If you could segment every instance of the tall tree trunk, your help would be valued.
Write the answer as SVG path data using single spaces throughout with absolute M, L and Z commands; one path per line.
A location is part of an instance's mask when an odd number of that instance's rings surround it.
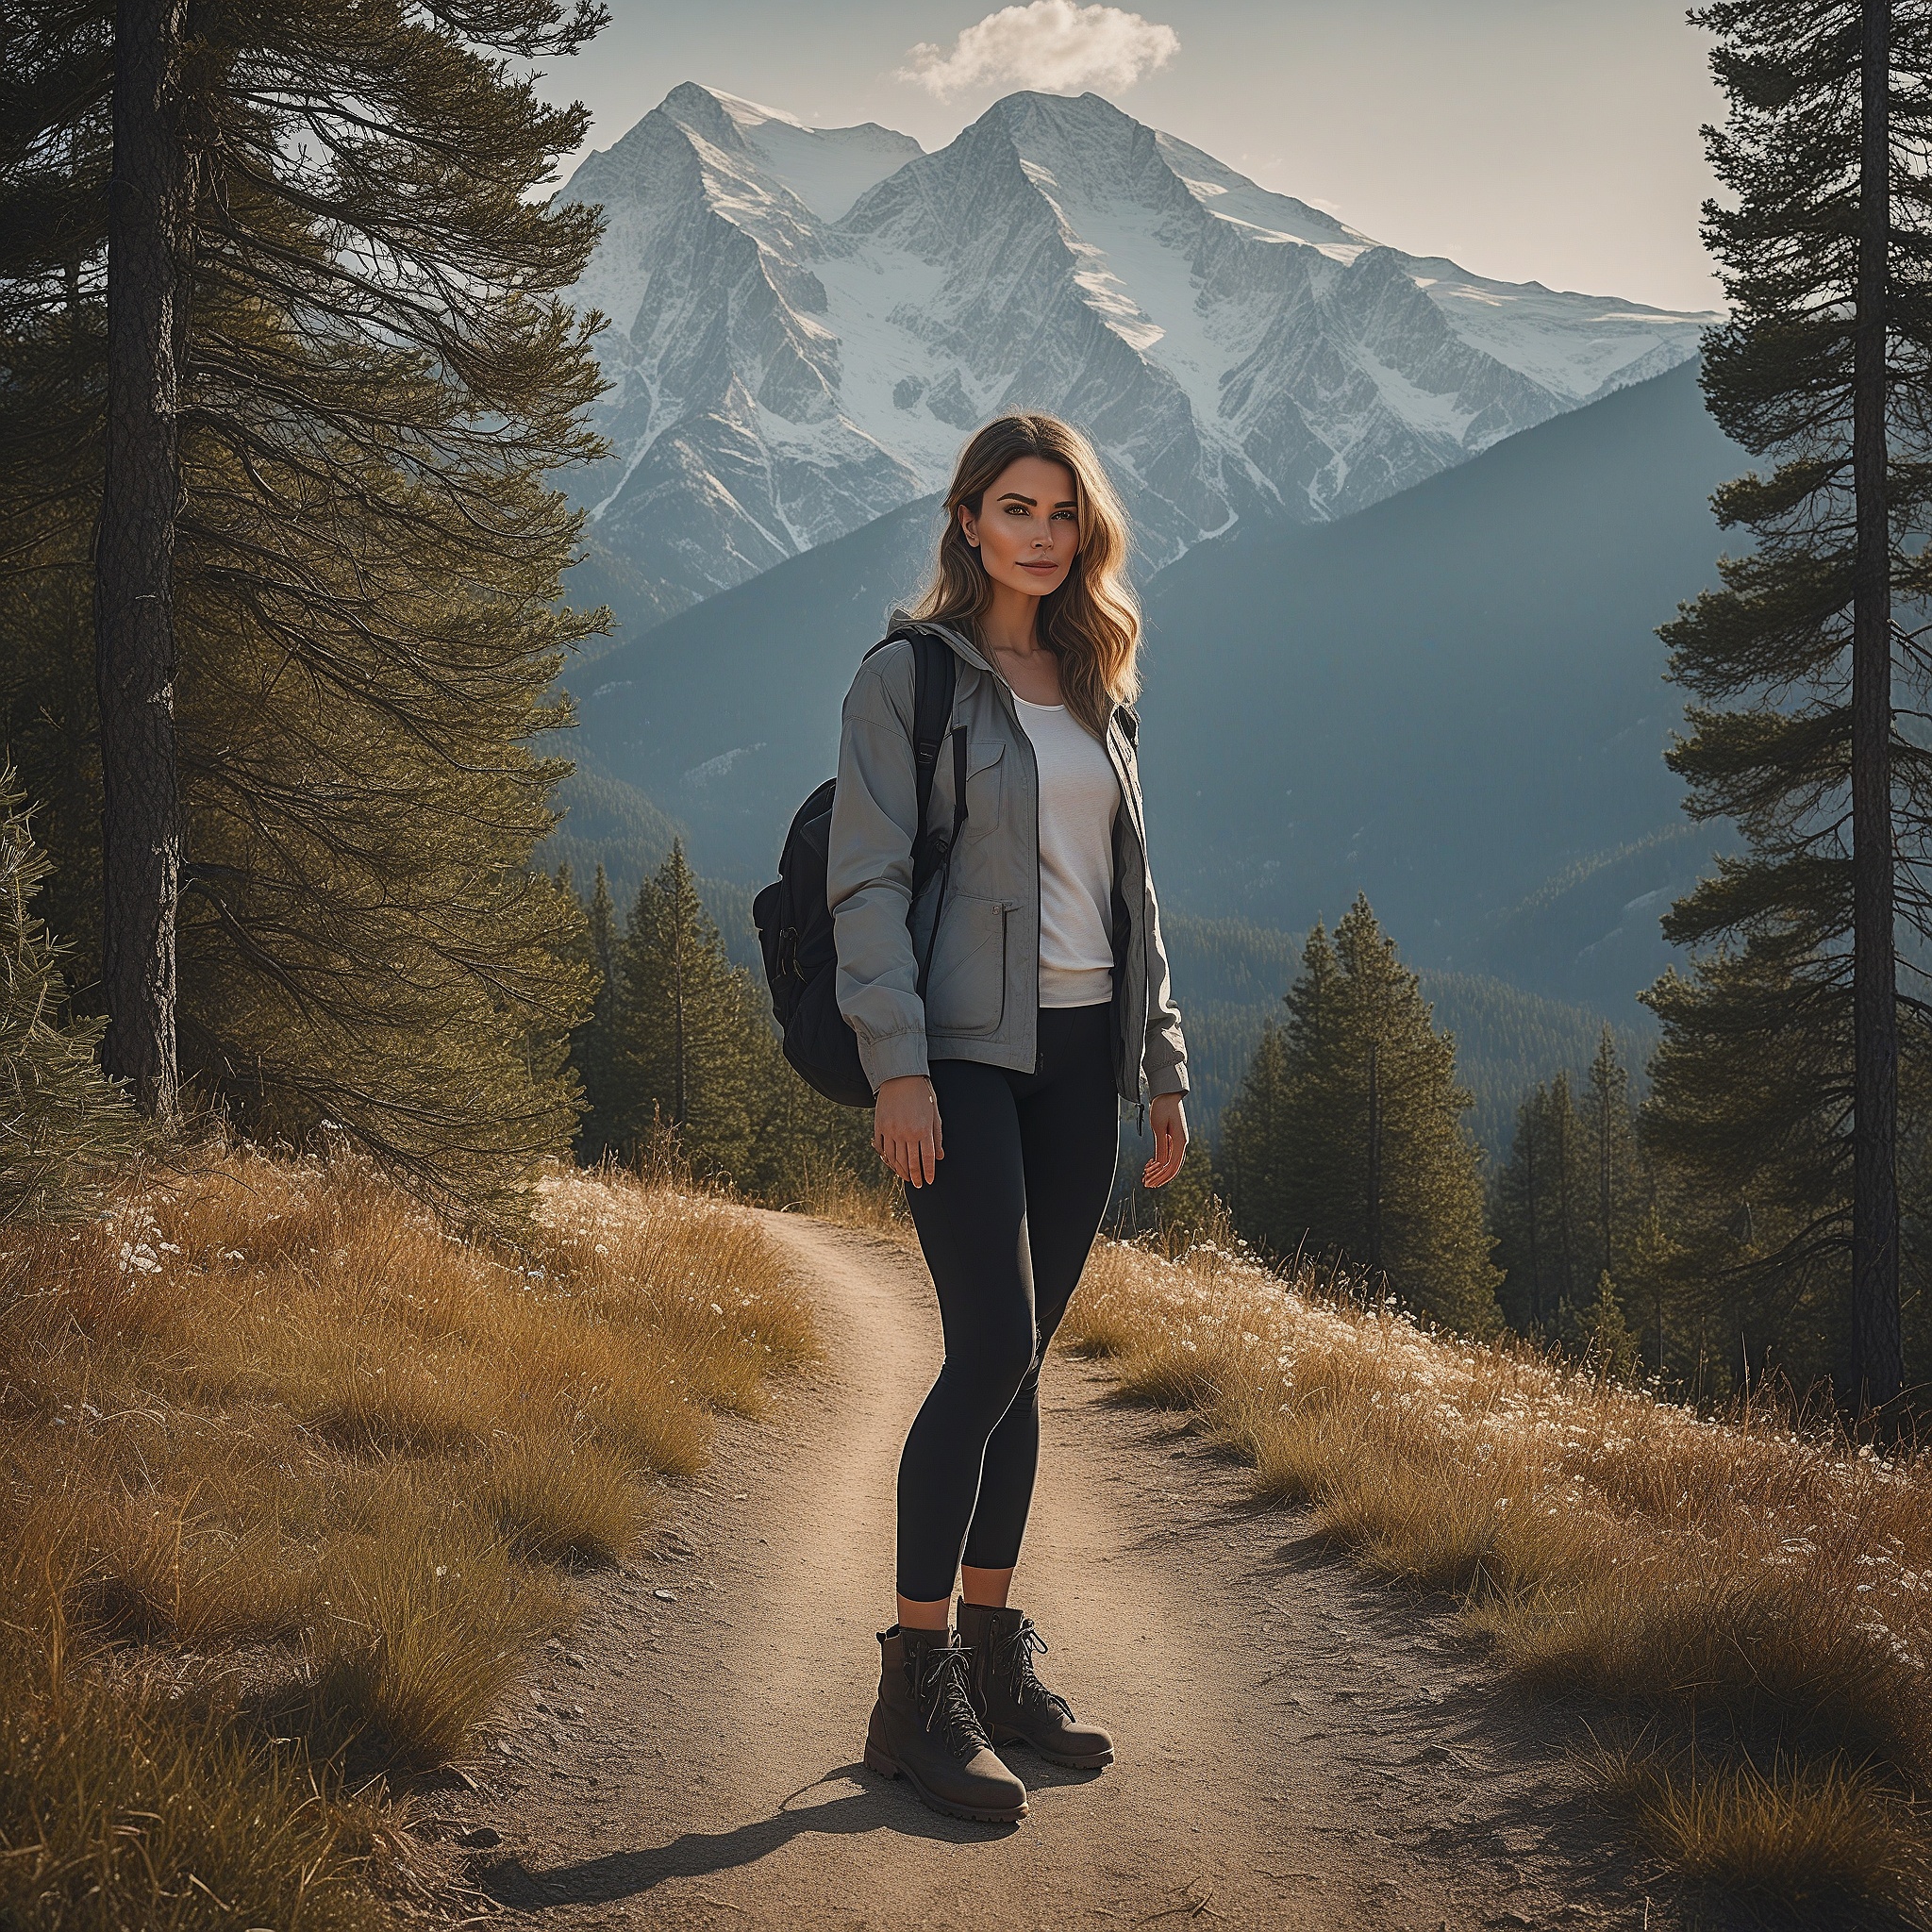
M 1897 1039 L 1890 746 L 1892 706 L 1887 427 L 1890 202 L 1890 0 L 1863 0 L 1861 155 L 1853 375 L 1853 470 L 1856 502 L 1852 666 L 1851 767 L 1854 908 L 1854 1100 L 1852 1275 L 1853 1398 L 1859 1411 L 1893 1401 L 1902 1384 L 1896 1161 Z
M 183 835 L 177 783 L 174 703 L 173 565 L 178 496 L 178 353 L 185 317 L 186 282 L 182 268 L 190 182 L 180 126 L 180 60 L 187 0 L 118 0 L 114 36 L 113 153 L 108 218 L 108 307 L 105 478 L 95 559 L 94 610 L 103 775 L 104 985 L 109 1018 L 101 1054 L 108 1072 L 128 1080 L 137 1105 L 164 1124 L 177 1115 L 175 934 Z

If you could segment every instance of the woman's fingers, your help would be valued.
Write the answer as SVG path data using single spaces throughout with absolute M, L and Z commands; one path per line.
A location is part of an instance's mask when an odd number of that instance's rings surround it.
M 896 1176 L 914 1188 L 931 1184 L 943 1150 L 937 1103 L 928 1081 L 905 1075 L 883 1086 L 875 1108 L 874 1144 L 881 1159 Z
M 1173 1123 L 1163 1123 L 1156 1129 L 1156 1150 L 1143 1170 L 1142 1186 L 1151 1189 L 1164 1186 L 1177 1175 L 1184 1161 L 1187 1142 L 1184 1133 Z
M 935 1176 L 937 1161 L 943 1157 L 932 1130 L 891 1131 L 875 1139 L 875 1147 L 885 1164 L 895 1176 L 914 1187 L 931 1184 Z

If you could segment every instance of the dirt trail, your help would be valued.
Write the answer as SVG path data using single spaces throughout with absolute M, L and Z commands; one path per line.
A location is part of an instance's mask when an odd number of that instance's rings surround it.
M 1100 1774 L 1059 1771 L 1017 1749 L 1008 1758 L 1031 1787 L 1031 1816 L 1014 1828 L 941 1819 L 858 1762 L 891 1598 L 893 1482 L 900 1441 L 940 1357 L 937 1317 L 919 1260 L 886 1241 L 794 1217 L 767 1217 L 815 1287 L 828 1361 L 764 1423 L 729 1427 L 711 1469 L 653 1556 L 597 1584 L 571 1652 L 555 1652 L 444 1828 L 501 1843 L 474 1853 L 473 1875 L 512 1923 L 544 1926 L 1008 1927 L 1222 1925 L 1292 1928 L 1462 1928 L 1645 1924 L 1643 1894 L 1620 1877 L 1614 1837 L 1574 1794 L 1563 1763 L 1574 1718 L 1512 1698 L 1436 1607 L 1374 1586 L 1314 1542 L 1295 1517 L 1244 1507 L 1241 1474 L 1160 1415 L 1107 1404 L 1104 1374 L 1060 1357 L 1048 1365 L 1042 1475 L 1016 1593 L 1055 1645 L 1041 1674 L 1116 1734 L 1118 1764 Z

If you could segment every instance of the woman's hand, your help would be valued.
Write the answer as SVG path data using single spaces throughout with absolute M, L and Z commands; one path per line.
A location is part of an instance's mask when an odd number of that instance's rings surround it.
M 1180 1173 L 1189 1141 L 1182 1096 L 1174 1092 L 1156 1096 L 1150 1104 L 1150 1120 L 1156 1147 L 1143 1171 L 1141 1185 L 1147 1189 L 1157 1189 L 1169 1183 Z
M 874 1145 L 891 1173 L 916 1189 L 933 1182 L 937 1163 L 943 1156 L 941 1126 L 935 1091 L 927 1076 L 898 1076 L 883 1082 L 875 1093 Z

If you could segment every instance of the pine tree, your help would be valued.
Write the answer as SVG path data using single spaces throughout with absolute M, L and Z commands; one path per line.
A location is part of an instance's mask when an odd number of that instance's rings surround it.
M 1710 1337 L 1714 1362 L 1732 1361 L 1734 1387 L 1749 1363 L 1773 1364 L 1799 1390 L 1843 1376 L 1849 1354 L 1848 1291 L 1850 1010 L 1844 986 L 1821 985 L 1803 939 L 1768 927 L 1743 944 L 1699 961 L 1691 979 L 1670 974 L 1645 995 L 1665 1024 L 1651 1064 L 1652 1094 L 1641 1116 L 1642 1138 L 1667 1209 L 1666 1228 L 1678 1252 L 1674 1272 L 1688 1312 Z
M 1637 1366 L 1637 1340 L 1625 1319 L 1622 1302 L 1607 1270 L 1599 1274 L 1594 1292 L 1584 1318 L 1587 1358 L 1602 1376 L 1616 1380 L 1628 1380 Z
M 870 1113 L 827 1102 L 804 1084 L 785 1062 L 762 989 L 732 964 L 680 847 L 675 846 L 662 867 L 641 889 L 625 934 L 617 934 L 608 877 L 600 862 L 583 925 L 582 952 L 597 988 L 587 1018 L 572 1036 L 569 1053 L 587 1100 L 577 1141 L 578 1158 L 591 1163 L 609 1154 L 630 1158 L 662 1140 L 697 1171 L 775 1207 L 796 1205 L 841 1180 L 865 1185 L 883 1173 L 872 1147 Z M 576 896 L 565 865 L 559 880 Z
M 1692 1367 L 1686 1349 L 1689 1335 L 1677 1333 L 1684 1299 L 1680 1290 L 1684 1251 L 1670 1232 L 1664 1214 L 1653 1201 L 1640 1218 L 1629 1264 L 1627 1307 L 1638 1321 L 1638 1351 L 1660 1382 L 1673 1374 L 1674 1369 L 1681 1376 Z M 1686 1358 L 1673 1364 L 1672 1341 Z
M 770 1032 L 749 975 L 731 965 L 715 924 L 706 912 L 680 842 L 638 894 L 619 953 L 618 991 L 613 1033 L 614 1142 L 634 1149 L 647 1144 L 655 1131 L 672 1136 L 682 1157 L 700 1174 L 743 1178 L 756 1159 L 763 1094 L 774 1077 Z
M 1370 1048 L 1360 1036 L 1363 1015 L 1344 977 L 1342 963 L 1324 925 L 1318 922 L 1303 947 L 1300 972 L 1283 997 L 1289 1013 L 1283 1038 L 1283 1096 L 1276 1130 L 1276 1176 L 1272 1211 L 1276 1245 L 1283 1254 L 1303 1246 L 1317 1252 L 1345 1252 L 1353 1260 L 1379 1272 L 1387 1265 L 1379 1245 L 1372 1254 L 1365 1203 L 1375 1184 L 1367 1171 L 1372 1153 L 1365 1120 L 1358 1122 Z M 1338 1122 L 1354 1122 L 1350 1133 L 1337 1133 Z
M 593 1162 L 613 1145 L 617 1095 L 613 1060 L 621 938 L 605 867 L 600 860 L 595 867 L 592 895 L 586 915 L 590 962 L 594 974 L 594 990 L 590 1015 L 573 1035 L 571 1055 L 584 1091 L 585 1111 L 579 1124 L 577 1147 L 580 1158 Z
M 531 192 L 583 136 L 584 110 L 545 106 L 513 63 L 575 51 L 599 17 L 538 0 L 486 0 L 457 16 L 408 1 L 274 0 L 266 8 L 192 10 L 170 124 L 192 190 L 172 253 L 179 423 L 172 584 L 177 766 L 185 827 L 176 941 L 180 1077 L 258 1131 L 297 1138 L 332 1120 L 449 1209 L 508 1208 L 537 1157 L 568 1142 L 576 1110 L 566 1040 L 591 988 L 564 959 L 575 906 L 528 863 L 563 766 L 532 743 L 569 714 L 551 693 L 561 655 L 595 623 L 557 601 L 579 523 L 549 478 L 598 447 L 580 420 L 599 383 L 590 330 L 562 301 L 594 244 L 595 211 L 549 206 Z M 0 544 L 20 566 L 7 585 L 29 661 L 8 667 L 8 707 L 63 874 L 101 876 L 102 772 L 43 771 L 75 732 L 111 729 L 80 670 L 94 655 L 82 582 L 106 485 L 108 227 L 116 13 L 100 1 L 25 0 L 9 16 L 11 85 L 0 100 L 0 353 L 10 402 L 0 436 Z M 108 931 L 97 907 L 74 934 L 89 996 L 101 996 Z
M 1588 1130 L 1576 1108 L 1568 1071 L 1559 1071 L 1551 1083 L 1545 1127 L 1551 1150 L 1552 1186 L 1545 1191 L 1548 1218 L 1546 1236 L 1559 1326 L 1574 1328 L 1575 1313 L 1588 1298 L 1585 1286 L 1591 1281 L 1590 1223 L 1595 1179 Z
M 1585 1219 L 1590 1192 L 1586 1132 L 1576 1110 L 1568 1071 L 1559 1071 L 1552 1080 L 1542 1124 L 1550 1157 L 1548 1180 L 1543 1196 L 1545 1218 L 1542 1243 L 1548 1261 L 1556 1324 L 1559 1330 L 1574 1328 L 1575 1313 L 1585 1299 L 1587 1233 Z
M 1707 339 L 1703 387 L 1725 432 L 1774 467 L 1729 484 L 1713 499 L 1721 523 L 1751 530 L 1756 547 L 1719 565 L 1723 582 L 1665 628 L 1674 677 L 1691 692 L 1690 735 L 1670 754 L 1698 820 L 1736 823 L 1749 844 L 1671 910 L 1666 935 L 1699 951 L 1689 978 L 1668 974 L 1647 996 L 1664 1026 L 1649 1118 L 1652 1144 L 1715 1205 L 1773 1208 L 1749 1253 L 1707 1243 L 1707 1261 L 1764 1308 L 1838 1300 L 1840 1384 L 1854 1407 L 1890 1403 L 1902 1387 L 1896 1130 L 1899 1083 L 1924 1077 L 1901 1059 L 1894 930 L 1899 908 L 1924 924 L 1924 836 L 1932 758 L 1899 729 L 1895 675 L 1923 688 L 1927 660 L 1892 625 L 1893 596 L 1918 602 L 1932 586 L 1932 563 L 1910 538 L 1932 509 L 1932 466 L 1925 463 L 1922 382 L 1932 342 L 1932 205 L 1919 163 L 1932 131 L 1932 14 L 1879 0 L 1722 0 L 1693 16 L 1718 37 L 1713 68 L 1730 101 L 1727 125 L 1708 135 L 1712 160 L 1736 207 L 1707 205 L 1705 238 L 1723 266 L 1732 315 Z M 1925 1057 L 1908 1034 L 1907 1061 Z
M 607 1012 L 610 988 L 614 986 L 618 940 L 614 905 L 604 865 L 601 861 L 595 867 L 593 892 L 588 910 L 588 928 L 602 989 L 599 999 Z
M 95 1055 L 101 1024 L 62 1024 L 64 994 L 58 962 L 61 951 L 31 907 L 50 864 L 33 839 L 24 796 L 9 767 L 0 773 L 0 1226 L 25 1215 L 50 1219 L 92 1206 L 92 1176 L 126 1158 L 138 1142 L 135 1118 L 122 1091 L 103 1074 Z
M 1635 1114 L 1629 1100 L 1629 1072 L 1622 1065 L 1611 1028 L 1605 1023 L 1590 1071 L 1585 1124 L 1594 1173 L 1591 1223 L 1591 1249 L 1588 1265 L 1622 1280 L 1635 1243 L 1645 1187 L 1638 1147 Z
M 1289 1080 L 1285 1029 L 1273 1025 L 1266 1028 L 1250 1060 L 1238 1095 L 1224 1110 L 1220 1124 L 1216 1164 L 1224 1177 L 1230 1212 L 1242 1237 L 1265 1253 L 1284 1259 L 1294 1252 L 1283 1209 L 1287 1182 L 1282 1142 Z
M 1477 1149 L 1461 1127 L 1470 1096 L 1454 1082 L 1454 1041 L 1434 1032 L 1429 1006 L 1360 897 L 1330 939 L 1319 924 L 1304 948 L 1302 972 L 1287 996 L 1290 1023 L 1265 1041 L 1249 1073 L 1224 1158 L 1236 1163 L 1235 1224 L 1244 1237 L 1281 1256 L 1299 1250 L 1340 1257 L 1385 1279 L 1411 1307 L 1449 1326 L 1476 1336 L 1492 1332 L 1498 1321 Z
M 1508 1156 L 1491 1177 L 1489 1224 L 1496 1241 L 1494 1259 L 1504 1275 L 1497 1295 L 1506 1322 L 1517 1332 L 1540 1337 L 1546 1332 L 1548 1317 L 1540 1212 L 1548 1175 L 1548 1148 L 1541 1130 L 1541 1114 L 1547 1098 L 1547 1088 L 1540 1085 L 1519 1104 Z
M 1496 1259 L 1506 1274 L 1499 1296 L 1512 1327 L 1542 1338 L 1587 1345 L 1595 1279 L 1605 1273 L 1621 1281 L 1631 1261 L 1650 1185 L 1640 1157 L 1627 1075 L 1607 1025 L 1589 1074 L 1589 1092 L 1579 1108 L 1566 1070 L 1535 1088 L 1519 1108 L 1511 1147 L 1492 1184 L 1490 1220 L 1497 1240 Z
M 1551 1340 L 1571 1329 L 1579 1301 L 1579 1262 L 1584 1238 L 1581 1221 L 1586 1184 L 1584 1166 L 1586 1133 L 1573 1103 L 1567 1073 L 1559 1072 L 1551 1083 L 1540 1084 L 1520 1107 L 1510 1152 L 1495 1179 L 1491 1219 L 1497 1240 L 1496 1261 L 1506 1274 L 1499 1297 L 1512 1325 L 1522 1332 Z
M 574 1080 L 579 1098 L 576 1144 L 582 1148 L 584 1124 L 593 1105 L 587 1066 L 595 1055 L 593 1041 L 599 1009 L 609 1006 L 608 983 L 591 914 L 577 891 L 572 867 L 567 860 L 558 866 L 553 875 L 556 891 L 568 911 L 568 919 L 554 945 L 558 962 L 589 990 L 576 1024 L 568 1031 L 565 1045 L 569 1079 Z

